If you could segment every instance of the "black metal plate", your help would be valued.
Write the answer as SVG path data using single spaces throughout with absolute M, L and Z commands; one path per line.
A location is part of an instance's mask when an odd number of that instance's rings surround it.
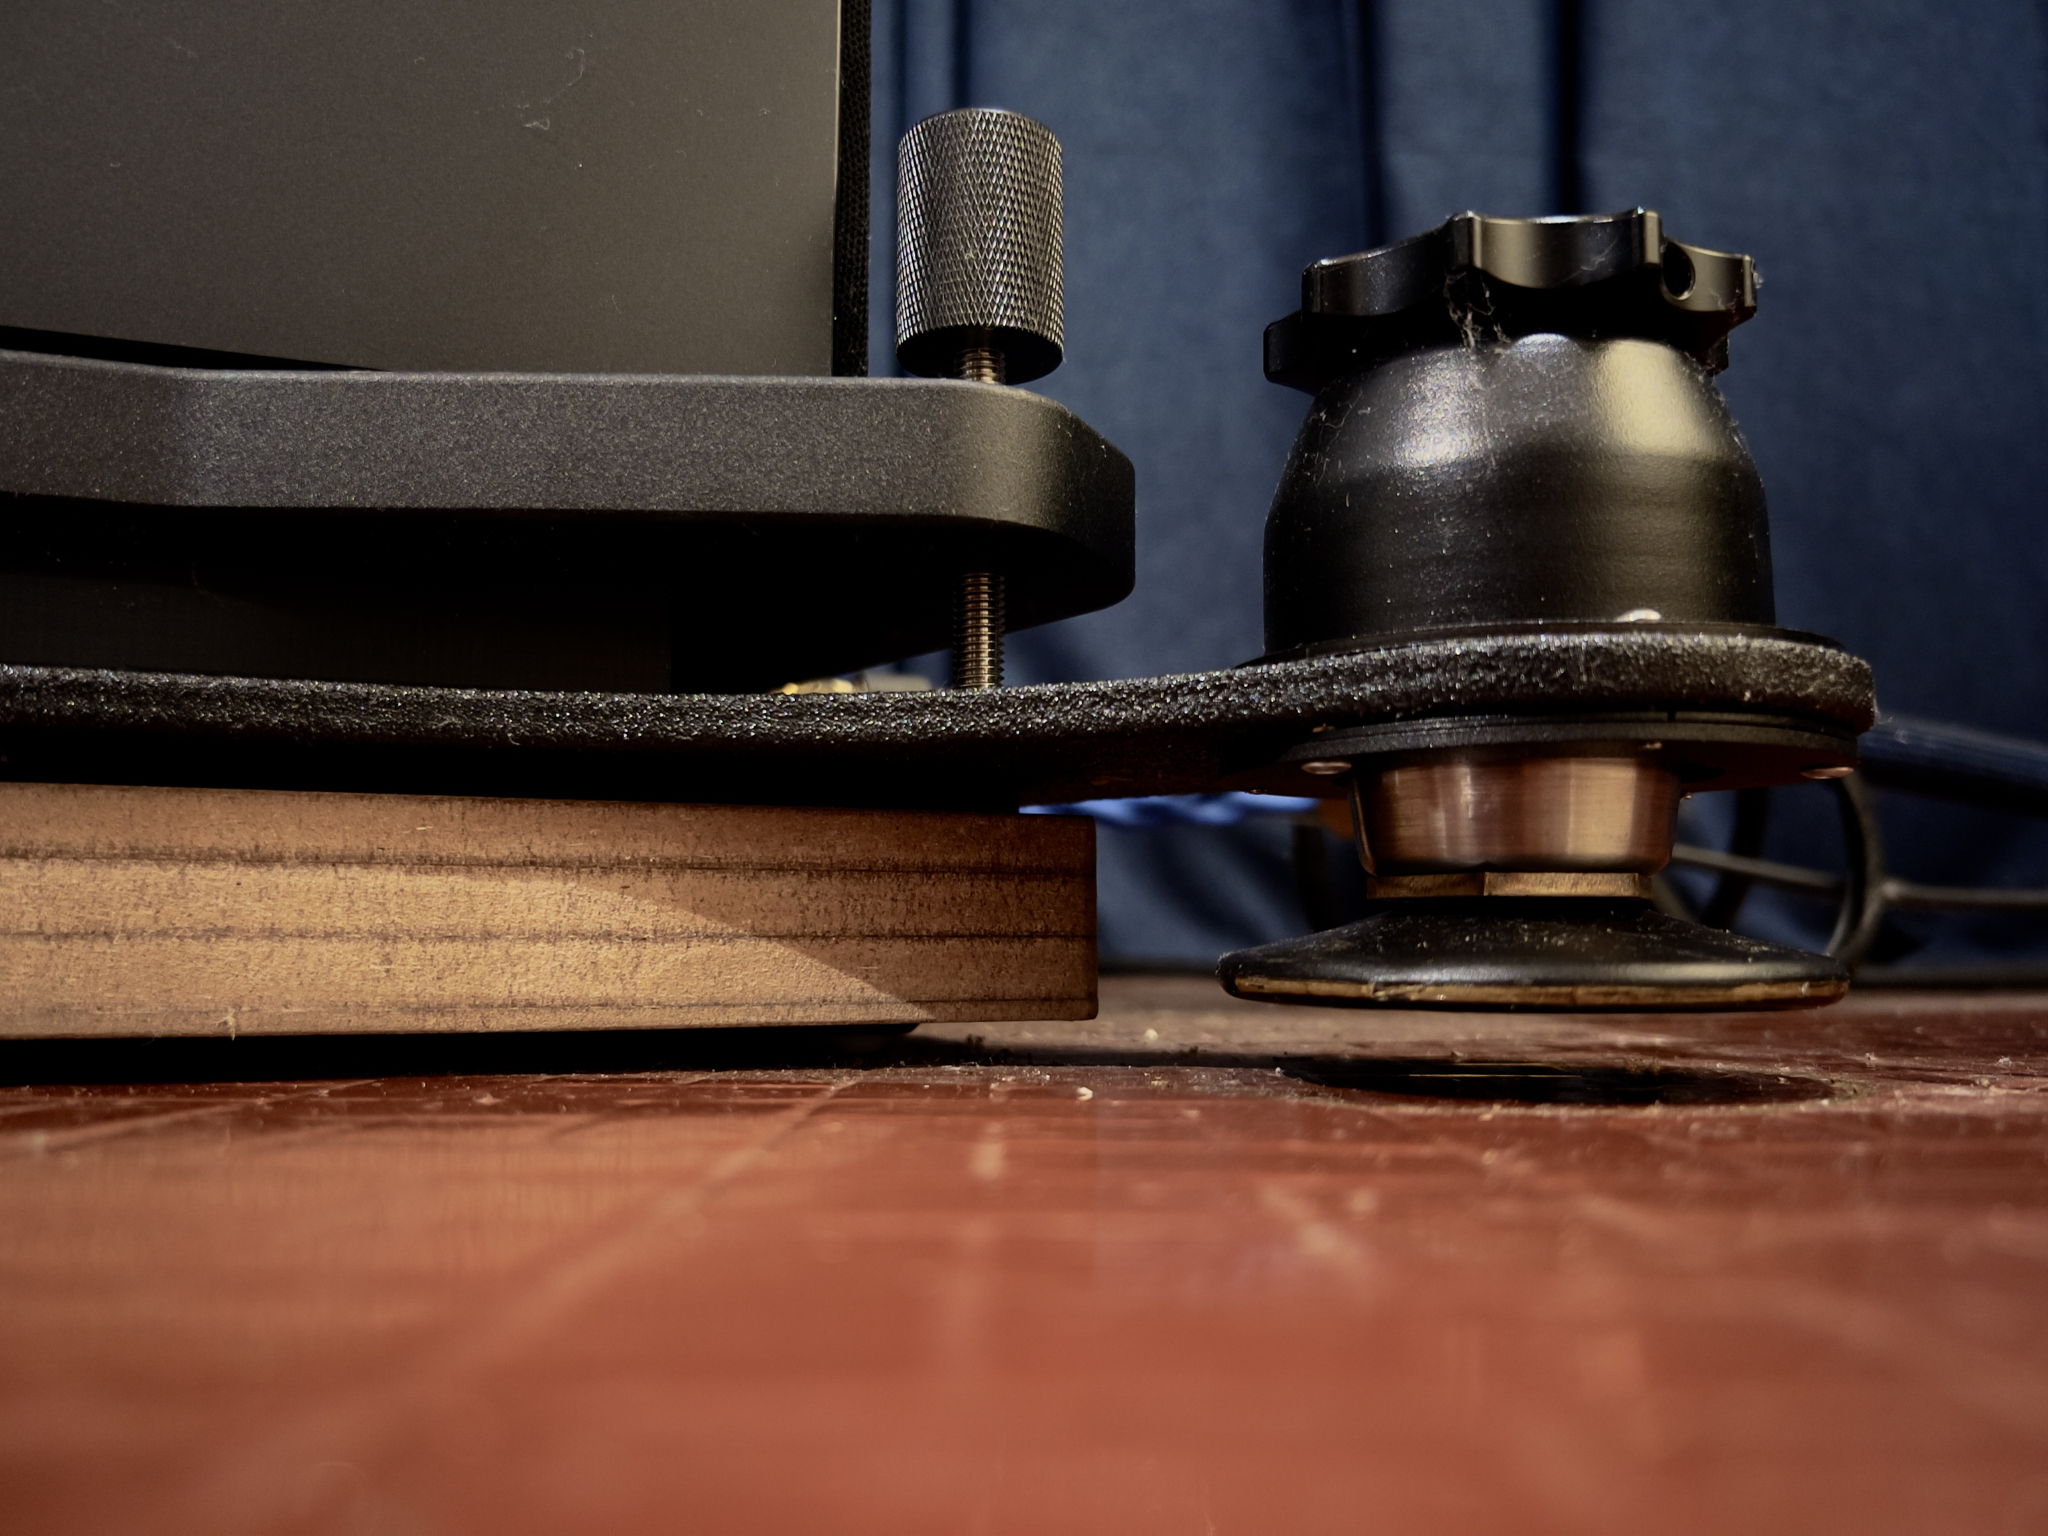
M 1005 572 L 1014 629 L 1099 609 L 1127 595 L 1133 579 L 1133 472 L 1125 456 L 1059 404 L 1024 391 L 955 381 L 200 370 L 0 352 L 0 655 L 11 662 L 493 687 L 746 690 L 883 663 L 948 644 L 956 576 L 968 568 Z

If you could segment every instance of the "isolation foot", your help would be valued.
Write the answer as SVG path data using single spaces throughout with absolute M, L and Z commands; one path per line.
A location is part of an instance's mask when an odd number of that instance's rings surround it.
M 1666 916 L 1644 899 L 1579 896 L 1474 896 L 1437 898 L 1413 897 L 1375 902 L 1366 917 L 1349 925 L 1224 956 L 1218 978 L 1232 995 L 1260 1001 L 1360 1007 L 1578 1011 L 1643 1011 L 1796 1008 L 1834 1003 L 1848 990 L 1847 970 L 1832 959 Z

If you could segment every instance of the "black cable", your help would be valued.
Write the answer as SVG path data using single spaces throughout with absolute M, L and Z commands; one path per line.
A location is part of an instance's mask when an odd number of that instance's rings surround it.
M 2004 910 L 2035 911 L 2048 910 L 2048 889 L 1980 887 L 1951 887 L 1926 885 L 1893 877 L 1886 880 L 1886 896 L 1889 907 L 1901 909 L 1946 910 Z
M 1739 860 L 1756 860 L 1762 854 L 1769 823 L 1769 790 L 1759 787 L 1738 790 L 1734 797 L 1734 820 L 1728 852 Z M 1696 920 L 1714 928 L 1731 929 L 1753 884 L 1753 877 L 1738 864 L 1721 866 L 1721 874 Z
M 1892 902 L 1893 885 L 1885 872 L 1882 837 L 1872 793 L 1853 777 L 1833 781 L 1845 847 L 1845 876 L 1838 879 L 1819 871 L 1778 863 L 1756 856 L 1768 824 L 1761 791 L 1742 791 L 1729 852 L 1675 845 L 1671 862 L 1714 870 L 1722 876 L 1699 920 L 1704 922 L 1709 909 L 1724 919 L 1713 926 L 1729 927 L 1752 885 L 1765 884 L 1836 899 L 1839 911 L 1825 951 L 1853 968 L 1870 953 Z
M 1676 844 L 1672 852 L 1672 862 L 1715 872 L 1738 874 L 1751 884 L 1812 893 L 1830 899 L 1839 899 L 1842 883 L 1838 876 L 1806 867 L 1689 844 Z
M 1845 877 L 1842 883 L 1842 901 L 1826 952 L 1853 970 L 1867 957 L 1883 924 L 1886 910 L 1886 880 L 1881 829 L 1878 822 L 1874 794 L 1858 778 L 1853 776 L 1829 781 L 1835 794 L 1846 848 Z
M 1987 910 L 2048 911 L 2048 888 L 1962 887 L 1931 885 L 1887 875 L 1882 883 L 1886 908 L 1894 910 Z M 1737 873 L 1750 882 L 1833 900 L 1840 900 L 1842 880 L 1823 871 L 1691 845 L 1675 846 L 1671 862 L 1713 871 Z
M 1904 716 L 1886 716 L 1859 742 L 1863 778 L 1876 787 L 1891 788 L 2024 814 L 2048 815 L 2048 743 Z

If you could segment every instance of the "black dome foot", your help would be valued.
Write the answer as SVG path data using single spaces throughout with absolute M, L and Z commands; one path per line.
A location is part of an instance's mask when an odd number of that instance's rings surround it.
M 1382 901 L 1358 923 L 1230 954 L 1220 962 L 1218 978 L 1232 995 L 1260 1001 L 1357 1007 L 1635 1011 L 1761 1009 L 1819 1006 L 1839 1000 L 1849 987 L 1846 970 L 1834 960 L 1665 916 L 1644 900 L 1570 897 L 1478 897 Z

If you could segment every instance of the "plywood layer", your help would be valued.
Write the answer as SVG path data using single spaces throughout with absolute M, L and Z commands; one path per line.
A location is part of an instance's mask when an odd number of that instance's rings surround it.
M 1081 818 L 33 784 L 0 784 L 0 1034 L 63 1036 L 613 1028 L 1089 1017 L 1094 1009 L 1093 825 Z

